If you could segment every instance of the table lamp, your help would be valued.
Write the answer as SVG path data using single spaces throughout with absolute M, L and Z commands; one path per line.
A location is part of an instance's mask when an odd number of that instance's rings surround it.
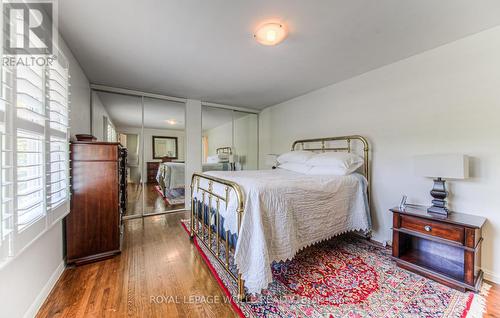
M 235 155 L 231 154 L 228 157 L 228 162 L 230 165 L 230 169 L 231 171 L 235 171 L 235 162 L 236 160 Z
M 273 170 L 274 169 L 276 168 L 277 160 L 277 158 L 280 156 L 277 154 L 266 154 L 265 157 L 265 165 L 267 166 L 271 166 Z
M 430 213 L 448 216 L 448 211 L 446 199 L 448 194 L 446 187 L 445 179 L 465 179 L 469 177 L 469 162 L 468 157 L 462 154 L 438 154 L 434 155 L 423 155 L 414 157 L 414 161 L 415 175 L 434 178 L 434 185 L 430 193 L 433 198 L 432 202 L 432 206 L 426 210 Z

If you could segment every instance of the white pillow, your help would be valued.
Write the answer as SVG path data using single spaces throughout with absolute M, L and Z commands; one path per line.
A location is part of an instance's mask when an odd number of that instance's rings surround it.
M 229 156 L 231 156 L 227 153 L 220 153 L 215 156 L 219 156 L 217 157 L 222 161 L 227 160 L 225 161 L 229 160 Z
M 222 153 L 220 154 L 212 155 L 207 157 L 207 163 L 216 163 L 227 162 L 229 158 L 229 154 L 222 154 Z
M 304 151 L 291 151 L 280 155 L 277 159 L 278 163 L 282 164 L 287 162 L 298 163 L 304 163 L 313 156 L 314 156 L 314 152 Z
M 279 163 L 278 168 L 306 174 L 311 168 L 311 167 L 305 164 L 301 163 L 296 163 L 289 162 L 281 164 L 280 165 Z
M 312 175 L 327 175 L 344 176 L 348 174 L 345 170 L 338 167 L 332 166 L 315 166 L 310 168 L 310 170 L 305 174 Z
M 357 155 L 351 153 L 331 152 L 326 152 L 324 153 L 316 154 L 307 161 L 306 163 L 316 169 L 313 170 L 315 174 L 326 174 L 343 175 L 347 175 L 352 173 L 362 166 L 364 162 L 363 158 Z
M 219 163 L 220 160 L 218 155 L 214 155 L 212 156 L 208 156 L 207 159 L 207 163 Z

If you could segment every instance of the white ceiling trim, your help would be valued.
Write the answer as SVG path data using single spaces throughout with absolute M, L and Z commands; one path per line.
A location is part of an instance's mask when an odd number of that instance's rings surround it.
M 122 94 L 135 96 L 142 97 L 147 97 L 165 100 L 184 103 L 188 100 L 186 98 L 182 98 L 165 95 L 159 94 L 150 93 L 136 90 L 121 88 L 104 85 L 96 84 L 90 84 L 90 88 L 94 90 L 105 92 Z
M 92 84 L 91 82 L 90 87 L 92 90 L 111 93 L 115 93 L 134 96 L 143 97 L 154 98 L 158 99 L 171 101 L 175 102 L 186 103 L 187 98 L 176 97 L 165 95 L 152 93 L 129 89 L 121 88 L 98 84 Z M 257 114 L 260 113 L 260 110 L 253 109 L 251 108 L 234 106 L 202 101 L 202 106 L 214 107 L 219 108 L 238 111 Z
M 244 107 L 233 106 L 215 103 L 207 102 L 203 102 L 204 101 L 201 102 L 202 106 L 212 107 L 224 109 L 239 111 L 249 113 L 259 114 L 261 111 L 262 110 L 258 110 Z

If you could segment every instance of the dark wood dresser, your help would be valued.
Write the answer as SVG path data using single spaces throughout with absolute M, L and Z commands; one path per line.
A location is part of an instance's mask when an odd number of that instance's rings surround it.
M 66 255 L 67 264 L 82 264 L 108 258 L 120 253 L 121 249 L 122 229 L 122 215 L 126 206 L 126 150 L 117 143 L 93 142 L 79 142 L 71 142 L 71 180 L 72 184 L 71 211 L 65 219 Z
M 156 178 L 160 162 L 147 162 L 147 183 L 155 183 L 157 182 Z
M 450 212 L 447 217 L 440 216 L 427 213 L 425 207 L 405 207 L 404 209 L 396 208 L 390 209 L 393 213 L 393 233 L 392 254 L 399 267 L 407 269 L 437 281 L 443 284 L 462 291 L 468 290 L 479 291 L 482 283 L 483 273 L 480 269 L 480 251 L 482 239 L 482 228 L 487 219 L 482 217 L 454 212 Z

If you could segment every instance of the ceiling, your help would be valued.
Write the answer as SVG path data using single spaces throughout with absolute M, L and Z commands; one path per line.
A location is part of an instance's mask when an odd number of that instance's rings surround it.
M 95 92 L 114 125 L 119 128 L 142 128 L 142 117 L 141 98 L 133 96 L 112 93 L 100 92 Z M 182 103 L 150 98 L 144 98 L 144 128 L 151 129 L 160 129 L 181 130 L 185 130 L 185 104 Z M 231 122 L 233 118 L 239 118 L 248 115 L 247 113 L 209 107 L 203 107 L 202 116 L 202 127 L 203 131 L 211 129 Z
M 500 0 L 376 0 L 272 0 L 233 1 L 221 0 L 200 1 L 192 0 L 175 1 L 169 0 L 65 0 L 59 2 L 59 25 L 61 33 L 92 83 L 107 85 L 231 105 L 260 109 L 295 97 L 315 89 L 329 85 L 500 24 Z M 274 47 L 262 46 L 254 41 L 252 34 L 258 24 L 265 21 L 277 21 L 285 23 L 290 31 L 287 40 Z

